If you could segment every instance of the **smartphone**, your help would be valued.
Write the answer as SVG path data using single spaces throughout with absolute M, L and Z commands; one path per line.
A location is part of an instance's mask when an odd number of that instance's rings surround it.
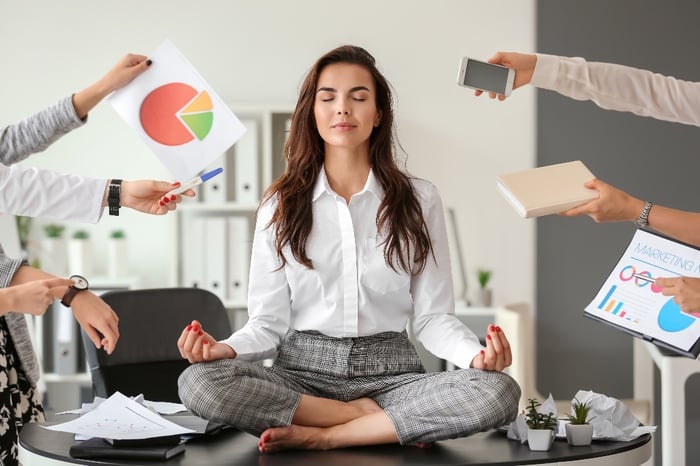
M 508 97 L 512 91 L 515 73 L 515 70 L 500 65 L 492 64 L 467 57 L 462 57 L 460 64 L 457 85 L 487 92 L 492 92 Z

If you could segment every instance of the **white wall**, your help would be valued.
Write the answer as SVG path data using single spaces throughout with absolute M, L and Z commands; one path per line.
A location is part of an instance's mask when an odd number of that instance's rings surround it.
M 0 87 L 0 123 L 14 122 L 99 78 L 126 51 L 147 54 L 169 37 L 225 100 L 246 103 L 294 103 L 299 82 L 317 56 L 344 42 L 364 46 L 372 53 L 394 87 L 398 101 L 397 112 L 400 140 L 408 155 L 408 168 L 416 175 L 433 181 L 442 193 L 445 205 L 456 209 L 469 279 L 474 290 L 476 267 L 493 268 L 496 303 L 524 300 L 534 304 L 534 221 L 521 220 L 495 190 L 495 175 L 533 166 L 535 142 L 535 90 L 520 89 L 506 103 L 471 96 L 471 92 L 454 84 L 459 60 L 464 54 L 486 59 L 497 50 L 534 51 L 535 39 L 535 0 L 442 0 L 432 1 L 394 0 L 360 0 L 337 3 L 316 0 L 270 1 L 113 0 L 96 2 L 88 0 L 36 0 L 29 2 L 0 0 L 0 43 L 3 49 L 2 76 L 6 86 Z M 171 179 L 170 175 L 106 102 L 91 113 L 89 124 L 24 164 L 103 177 Z M 121 217 L 107 217 L 91 228 L 97 253 L 104 250 L 104 242 L 110 229 L 124 226 L 130 239 L 130 264 L 144 286 L 171 286 L 173 216 L 155 217 L 122 211 Z

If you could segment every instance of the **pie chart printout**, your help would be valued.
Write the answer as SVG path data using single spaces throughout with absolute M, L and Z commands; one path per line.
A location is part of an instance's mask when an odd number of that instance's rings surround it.
M 149 93 L 142 102 L 139 115 L 141 126 L 149 137 L 156 142 L 168 146 L 178 146 L 189 143 L 196 138 L 201 141 L 205 139 L 211 130 L 214 116 L 212 99 L 206 90 L 201 92 L 186 84 L 177 82 L 173 82 L 158 87 Z

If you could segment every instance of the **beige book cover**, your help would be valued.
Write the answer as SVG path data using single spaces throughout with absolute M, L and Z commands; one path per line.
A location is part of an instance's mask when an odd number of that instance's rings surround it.
M 577 160 L 569 162 L 545 166 L 497 176 L 497 188 L 523 218 L 532 218 L 561 212 L 585 203 L 598 197 L 597 191 L 583 187 L 584 182 L 592 180 L 594 176 L 581 161 Z

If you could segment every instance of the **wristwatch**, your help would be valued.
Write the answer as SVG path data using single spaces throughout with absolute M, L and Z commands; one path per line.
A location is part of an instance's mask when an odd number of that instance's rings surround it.
M 641 213 L 634 221 L 635 225 L 639 228 L 643 228 L 648 225 L 648 218 L 650 211 L 653 206 L 653 203 L 649 201 L 645 202 L 645 203 Z
M 73 275 L 68 277 L 75 282 L 74 285 L 70 286 L 66 291 L 60 302 L 66 307 L 70 307 L 72 301 L 76 295 L 80 292 L 88 289 L 88 281 L 83 276 L 77 275 Z
M 120 198 L 121 194 L 121 189 L 122 179 L 113 179 L 109 181 L 108 192 L 108 201 L 109 215 L 119 216 L 119 210 L 121 206 L 121 202 Z

